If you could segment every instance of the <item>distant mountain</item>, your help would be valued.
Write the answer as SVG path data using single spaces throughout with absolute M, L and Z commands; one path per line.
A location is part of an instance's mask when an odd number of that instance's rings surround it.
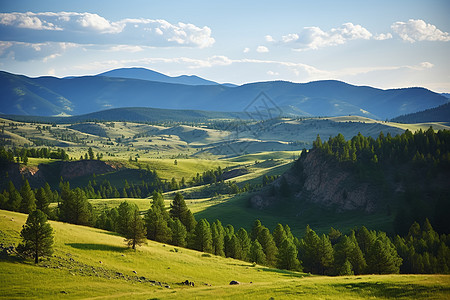
M 218 85 L 219 83 L 207 80 L 197 76 L 193 75 L 183 75 L 175 77 L 168 76 L 158 72 L 144 68 L 121 68 L 101 73 L 96 76 L 101 76 L 117 78 L 137 79 L 151 81 L 180 84 L 191 85 Z
M 212 119 L 244 119 L 249 117 L 243 113 L 220 112 L 193 110 L 180 110 L 164 109 L 137 107 L 132 108 L 118 108 L 95 112 L 82 115 L 65 117 L 53 116 L 40 116 L 18 115 L 0 115 L 0 117 L 21 122 L 30 122 L 53 123 L 61 124 L 76 123 L 90 121 L 116 121 L 139 122 L 203 122 Z
M 447 98 L 450 98 L 450 93 L 441 93 L 441 95 Z
M 253 113 L 254 118 L 265 118 L 281 116 L 331 116 L 358 115 L 382 120 L 439 106 L 448 102 L 448 98 L 423 88 L 414 88 L 383 90 L 364 86 L 354 86 L 343 82 L 330 80 L 305 83 L 297 83 L 278 81 L 251 83 L 235 87 L 228 87 L 224 85 L 190 85 L 160 82 L 138 79 L 118 78 L 102 76 L 86 76 L 70 78 L 40 77 L 36 79 L 0 71 L 0 113 L 6 114 L 51 116 L 60 114 L 79 115 L 112 108 L 129 107 L 150 107 L 167 109 L 217 111 L 227 112 L 231 111 Z
M 413 123 L 436 122 L 450 122 L 450 103 L 449 103 L 433 108 L 418 112 L 410 114 L 400 116 L 392 119 L 393 122 L 406 123 Z

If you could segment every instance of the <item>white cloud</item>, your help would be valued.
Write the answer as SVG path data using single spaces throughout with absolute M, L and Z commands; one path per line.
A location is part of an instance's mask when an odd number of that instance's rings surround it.
M 40 60 L 46 62 L 51 59 L 55 58 L 59 56 L 67 50 L 71 48 L 79 47 L 79 45 L 71 43 L 57 43 L 53 42 L 37 43 L 11 42 L 0 41 L 0 58 L 7 58 L 13 60 L 19 61 Z
M 383 40 L 392 39 L 393 37 L 391 33 L 384 34 L 382 33 L 383 34 L 378 34 L 373 37 L 376 40 L 381 40 L 379 41 Z
M 118 52 L 127 52 L 132 53 L 144 51 L 144 48 L 140 46 L 132 45 L 118 45 L 110 48 L 111 51 Z
M 450 41 L 450 37 L 448 32 L 444 32 L 438 29 L 435 25 L 429 24 L 422 20 L 418 19 L 418 20 L 411 19 L 406 22 L 396 22 L 392 24 L 391 29 L 396 33 L 404 40 L 412 43 L 418 41 Z
M 245 49 L 244 47 L 243 53 L 247 53 L 250 52 L 250 48 L 246 47 Z
M 372 38 L 372 34 L 365 28 L 360 25 L 355 25 L 351 23 L 346 23 L 337 28 L 333 28 L 327 32 L 318 27 L 304 27 L 300 33 L 291 33 L 281 37 L 281 44 L 288 45 L 299 51 L 311 49 L 316 49 L 343 44 L 350 40 L 364 39 L 365 40 Z
M 267 74 L 271 76 L 278 76 L 279 74 L 280 73 L 276 72 L 270 70 L 266 72 L 268 73 Z
M 267 47 L 263 46 L 258 46 L 256 50 L 258 53 L 265 53 L 269 52 L 269 49 Z
M 269 42 L 274 42 L 275 41 L 271 35 L 266 35 L 265 38 L 266 41 Z
M 192 24 L 179 22 L 175 24 L 159 19 L 125 19 L 114 22 L 99 15 L 90 13 L 60 12 L 54 13 L 50 12 L 38 13 L 26 12 L 28 13 L 0 13 L 0 34 L 3 40 L 23 42 L 70 42 L 84 44 L 120 44 L 161 47 L 181 46 L 202 48 L 211 46 L 216 41 L 211 36 L 211 30 L 208 26 L 200 27 Z
M 282 41 L 285 43 L 293 42 L 298 40 L 299 39 L 299 35 L 297 34 L 287 34 L 289 35 L 282 36 Z

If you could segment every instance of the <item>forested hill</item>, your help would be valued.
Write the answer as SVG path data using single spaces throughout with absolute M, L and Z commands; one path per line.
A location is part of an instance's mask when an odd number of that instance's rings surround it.
M 448 103 L 437 107 L 414 113 L 400 116 L 392 119 L 393 122 L 408 123 L 413 123 L 436 122 L 450 122 L 450 103 Z
M 304 151 L 292 168 L 262 192 L 251 199 L 252 205 L 261 208 L 273 206 L 280 202 L 290 202 L 296 214 L 302 212 L 294 209 L 306 201 L 336 211 L 360 210 L 369 213 L 385 213 L 387 221 L 394 220 L 393 227 L 397 233 L 406 233 L 410 224 L 415 221 L 423 221 L 427 216 L 440 232 L 450 233 L 450 221 L 447 214 L 450 209 L 450 131 L 445 130 L 434 132 L 431 128 L 425 132 L 420 130 L 414 134 L 409 131 L 395 137 L 381 134 L 378 138 L 365 137 L 360 134 L 347 141 L 341 134 L 324 142 L 318 136 L 310 152 Z

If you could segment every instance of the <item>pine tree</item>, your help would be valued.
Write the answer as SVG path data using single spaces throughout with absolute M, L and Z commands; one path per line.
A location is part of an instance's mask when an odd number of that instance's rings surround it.
M 278 223 L 276 227 L 273 232 L 273 238 L 277 247 L 279 248 L 285 239 L 287 239 L 287 236 L 285 231 L 282 225 Z
M 242 249 L 242 259 L 246 261 L 250 260 L 249 259 L 249 257 L 251 242 L 247 232 L 244 228 L 240 228 L 236 234 L 239 239 L 240 244 Z
M 43 212 L 44 212 L 48 217 L 50 212 L 49 207 L 49 203 L 47 195 L 44 189 L 45 188 L 39 188 L 36 193 L 35 195 L 36 201 L 36 207 Z
M 162 195 L 155 191 L 153 195 L 152 207 L 148 210 L 145 217 L 145 221 L 147 230 L 147 237 L 153 240 L 164 243 L 168 243 L 172 238 L 172 232 L 168 224 L 169 220 L 169 216 L 165 208 L 164 200 Z
M 131 209 L 131 216 L 130 221 L 128 225 L 128 229 L 125 235 L 125 240 L 129 247 L 130 245 L 134 250 L 136 246 L 145 243 L 146 232 L 145 225 L 143 220 L 140 216 L 138 207 L 135 204 Z
M 27 179 L 24 183 L 20 190 L 20 193 L 22 197 L 22 200 L 20 206 L 19 211 L 23 213 L 28 213 L 36 209 L 36 201 L 34 193 L 31 188 Z
M 61 195 L 62 201 L 60 207 L 61 220 L 70 223 L 80 225 L 89 225 L 93 224 L 93 218 L 92 205 L 88 201 L 84 193 L 81 189 L 77 188 L 74 190 L 70 190 L 67 185 L 62 191 Z
M 352 269 L 352 264 L 348 261 L 350 260 L 345 260 L 345 262 L 340 266 L 338 270 L 337 275 L 341 276 L 354 275 L 354 273 Z
M 212 224 L 211 228 L 212 236 L 212 240 L 213 254 L 221 256 L 225 256 L 224 249 L 224 230 L 222 225 L 220 221 L 218 220 L 217 220 Z
M 291 270 L 301 271 L 301 266 L 299 261 L 297 257 L 298 252 L 296 247 L 291 240 L 287 239 L 284 239 L 278 250 L 277 259 L 277 268 Z
M 272 236 L 268 228 L 264 227 L 263 228 L 259 233 L 257 238 L 262 247 L 266 257 L 266 263 L 271 266 L 275 266 L 277 257 L 276 258 L 278 250 L 276 246 Z
M 45 214 L 39 210 L 35 210 L 30 213 L 22 230 L 20 234 L 23 240 L 18 246 L 17 249 L 18 252 L 24 255 L 33 257 L 36 264 L 39 262 L 39 257 L 44 256 L 50 256 L 53 252 L 52 248 L 53 242 L 53 231 L 50 225 L 47 221 Z
M 399 256 L 394 246 L 386 236 L 380 235 L 370 249 L 367 256 L 367 268 L 369 273 L 380 274 L 386 274 L 399 273 L 399 268 L 402 262 L 402 260 Z
M 209 222 L 205 219 L 201 219 L 197 224 L 195 228 L 194 233 L 195 249 L 203 252 L 207 252 L 212 253 L 212 237 L 211 230 Z
M 254 240 L 251 245 L 249 255 L 249 260 L 254 263 L 264 265 L 266 264 L 266 258 L 263 250 L 261 244 L 257 241 L 259 240 Z
M 131 218 L 132 206 L 126 200 L 119 205 L 118 210 L 117 228 L 117 232 L 123 235 L 125 235 L 127 232 Z
M 319 241 L 317 252 L 319 269 L 319 273 L 323 275 L 328 274 L 329 274 L 334 262 L 334 251 L 330 240 L 328 236 L 324 234 L 321 235 L 320 242 Z
M 89 159 L 92 160 L 94 160 L 95 156 L 94 157 L 94 153 L 91 146 L 90 148 L 89 146 L 88 151 Z
M 300 240 L 300 246 L 299 248 L 300 256 L 305 272 L 308 272 L 316 274 L 320 274 L 320 263 L 319 258 L 316 254 L 320 244 L 320 239 L 314 231 L 307 224 L 305 236 Z
M 170 215 L 173 219 L 178 218 L 185 226 L 188 232 L 192 231 L 195 227 L 196 223 L 194 216 L 188 208 L 185 202 L 183 195 L 180 193 L 176 193 L 174 199 L 171 204 L 170 207 Z
M 7 209 L 13 211 L 18 211 L 22 201 L 22 197 L 18 191 L 16 189 L 12 181 L 9 181 L 8 190 L 8 200 L 6 204 Z
M 171 243 L 176 246 L 185 247 L 186 245 L 187 230 L 186 229 L 179 219 L 175 219 L 170 222 L 171 226 L 170 225 L 172 232 L 172 239 Z
M 261 223 L 259 219 L 255 220 L 253 226 L 252 225 L 251 235 L 251 239 L 252 241 L 258 238 L 259 233 L 262 229 L 263 228 Z

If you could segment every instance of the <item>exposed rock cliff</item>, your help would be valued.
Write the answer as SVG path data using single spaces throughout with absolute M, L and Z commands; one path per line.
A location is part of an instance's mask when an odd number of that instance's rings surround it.
M 333 163 L 325 159 L 317 152 L 313 150 L 304 157 L 297 161 L 291 169 L 285 173 L 263 192 L 253 196 L 250 201 L 252 206 L 256 208 L 263 208 L 268 207 L 280 201 L 283 196 L 287 196 L 293 198 L 298 201 L 307 201 L 318 204 L 324 207 L 332 208 L 337 211 L 358 210 L 363 210 L 367 212 L 373 212 L 376 208 L 376 199 L 379 195 L 376 187 L 370 181 L 364 180 L 360 180 L 356 174 L 348 169 L 336 167 Z

